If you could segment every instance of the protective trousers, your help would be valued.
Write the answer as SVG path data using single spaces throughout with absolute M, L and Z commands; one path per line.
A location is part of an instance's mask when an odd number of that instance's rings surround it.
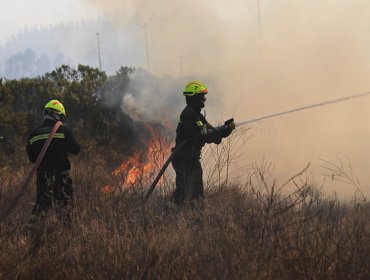
M 174 203 L 178 204 L 178 205 L 182 203 L 186 200 L 193 200 L 201 198 L 204 198 L 204 190 L 202 177 L 203 173 L 201 165 L 199 158 L 191 158 L 179 155 L 173 159 L 172 164 L 176 173 L 176 188 L 173 194 L 172 198 Z
M 73 198 L 72 180 L 66 171 L 48 170 L 44 170 L 42 171 L 37 171 L 37 179 L 36 202 L 33 208 L 32 213 L 34 218 L 38 217 L 43 214 L 52 207 L 53 202 L 54 203 L 56 210 L 57 217 L 65 223 L 70 223 L 71 219 L 71 215 L 70 210 Z

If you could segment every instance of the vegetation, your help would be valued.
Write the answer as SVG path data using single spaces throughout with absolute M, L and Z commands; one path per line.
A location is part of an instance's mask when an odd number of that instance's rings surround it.
M 26 78 L 19 80 L 0 80 L 0 167 L 11 163 L 18 164 L 17 159 L 22 158 L 26 139 L 31 130 L 41 123 L 42 117 L 42 106 L 51 99 L 61 100 L 67 109 L 67 124 L 76 135 L 85 147 L 93 146 L 100 151 L 109 146 L 114 146 L 117 151 L 125 151 L 133 145 L 135 136 L 133 130 L 131 118 L 120 109 L 122 98 L 129 87 L 131 75 L 135 69 L 123 67 L 113 76 L 107 77 L 105 73 L 87 66 L 79 65 L 77 69 L 64 65 L 51 72 L 36 78 Z M 141 128 L 144 124 L 136 123 L 136 127 Z M 20 154 L 14 156 L 15 151 Z
M 13 199 L 30 168 L 27 162 L 22 145 L 29 129 L 39 123 L 40 105 L 57 96 L 65 103 L 70 113 L 70 125 L 84 145 L 81 156 L 72 158 L 74 187 L 73 228 L 65 228 L 51 211 L 37 228 L 30 228 L 28 222 L 34 198 L 34 181 L 9 217 L 0 221 L 0 279 L 232 279 L 370 279 L 370 204 L 364 196 L 359 195 L 348 201 L 326 198 L 308 174 L 308 167 L 281 186 L 277 185 L 270 165 L 264 162 L 247 170 L 248 178 L 244 185 L 237 185 L 228 177 L 230 165 L 237 155 L 236 151 L 249 131 L 230 137 L 219 146 L 210 146 L 202 158 L 209 164 L 205 170 L 206 200 L 177 207 L 168 203 L 173 187 L 172 178 L 167 176 L 161 187 L 144 205 L 143 196 L 153 177 L 138 181 L 129 188 L 121 188 L 122 179 L 112 175 L 112 161 L 122 160 L 137 136 L 130 125 L 133 121 L 117 107 L 130 79 L 131 68 L 121 68 L 113 78 L 95 69 L 80 65 L 76 70 L 64 66 L 39 78 L 14 81 L 2 81 L 0 94 L 0 136 L 10 140 L 1 144 L 0 189 L 0 206 L 2 210 Z M 351 172 L 347 177 L 344 165 L 330 164 L 327 169 L 340 179 L 358 184 Z M 158 141 L 158 150 L 150 152 L 164 159 L 162 141 Z M 103 192 L 107 184 L 114 186 L 115 191 Z M 105 98 L 118 100 L 108 105 Z
M 167 205 L 169 191 L 163 190 L 163 195 L 152 195 L 147 204 L 143 204 L 143 189 L 136 188 L 117 194 L 102 194 L 101 187 L 106 183 L 107 175 L 99 165 L 97 158 L 91 157 L 84 160 L 74 160 L 75 197 L 74 220 L 72 229 L 65 229 L 52 213 L 48 215 L 43 226 L 34 232 L 27 232 L 27 223 L 34 195 L 32 190 L 27 194 L 8 220 L 1 223 L 0 260 L 0 279 L 24 278 L 53 279 L 261 279 L 368 279 L 370 272 L 370 206 L 368 202 L 357 199 L 347 202 L 323 198 L 312 183 L 302 175 L 292 180 L 297 184 L 296 191 L 286 194 L 273 184 L 265 168 L 256 168 L 245 187 L 225 185 L 207 190 L 205 202 L 186 205 L 180 208 L 174 208 Z M 1 206 L 13 195 L 7 189 L 20 183 L 25 171 L 21 168 L 12 177 L 2 174 Z

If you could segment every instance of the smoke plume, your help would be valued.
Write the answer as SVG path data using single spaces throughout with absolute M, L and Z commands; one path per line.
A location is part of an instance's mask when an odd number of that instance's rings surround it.
M 84 2 L 102 13 L 105 23 L 86 29 L 81 27 L 72 33 L 65 29 L 64 44 L 56 38 L 51 43 L 55 49 L 62 45 L 68 46 L 68 52 L 77 54 L 72 59 L 75 63 L 86 62 L 97 65 L 95 32 L 100 31 L 101 39 L 103 69 L 111 73 L 121 65 L 146 69 L 158 79 L 137 78 L 133 80 L 138 92 L 133 91 L 126 93 L 121 107 L 137 120 L 161 120 L 165 117 L 176 120 L 185 101 L 181 99 L 182 86 L 189 79 L 200 79 L 210 88 L 207 103 L 207 119 L 215 125 L 232 116 L 238 121 L 283 111 L 349 95 L 359 94 L 370 90 L 370 29 L 370 2 L 365 0 L 352 1 L 342 0 L 263 0 L 253 1 L 231 0 L 174 0 L 84 0 Z M 239 170 L 262 158 L 273 161 L 281 182 L 310 162 L 315 175 L 321 181 L 323 173 L 321 158 L 331 161 L 341 158 L 350 157 L 355 172 L 363 184 L 367 184 L 370 159 L 367 155 L 370 132 L 366 121 L 370 116 L 370 99 L 366 97 L 358 100 L 279 117 L 251 125 L 252 139 L 243 147 L 243 156 L 238 163 Z M 333 190 L 349 196 L 354 190 L 350 185 Z M 37 40 L 44 45 L 43 40 Z
M 117 26 L 123 27 L 132 21 L 146 28 L 151 72 L 157 75 L 180 75 L 202 79 L 208 85 L 210 93 L 208 98 L 207 115 L 214 123 L 232 116 L 241 120 L 345 96 L 369 91 L 370 31 L 370 2 L 363 0 L 354 2 L 342 0 L 316 1 L 300 0 L 296 1 L 259 1 L 260 12 L 256 1 L 201 1 L 106 1 L 90 0 L 91 5 L 112 14 L 111 20 Z M 240 167 L 264 157 L 276 163 L 277 169 L 283 180 L 308 162 L 312 163 L 316 176 L 320 177 L 323 173 L 319 157 L 333 162 L 336 158 L 349 157 L 360 179 L 365 185 L 367 178 L 367 168 L 370 164 L 370 159 L 366 155 L 370 134 L 366 120 L 370 116 L 370 112 L 367 108 L 370 100 L 363 99 L 269 120 L 252 126 L 253 137 L 244 148 L 245 155 Z M 353 189 L 344 187 L 333 191 L 349 194 L 353 193 Z

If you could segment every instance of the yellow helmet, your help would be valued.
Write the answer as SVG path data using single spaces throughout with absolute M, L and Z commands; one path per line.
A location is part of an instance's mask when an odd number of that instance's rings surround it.
M 183 95 L 186 96 L 193 96 L 199 94 L 206 94 L 208 93 L 208 89 L 207 88 L 202 82 L 195 80 L 194 80 L 187 83 L 184 89 Z
M 60 101 L 56 100 L 51 100 L 44 106 L 44 110 L 46 111 L 50 110 L 50 111 L 59 115 L 61 115 L 66 116 L 65 109 L 63 105 Z

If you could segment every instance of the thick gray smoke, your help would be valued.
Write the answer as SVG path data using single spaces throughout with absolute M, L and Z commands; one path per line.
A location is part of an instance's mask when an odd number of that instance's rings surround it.
M 181 79 L 175 79 L 167 77 L 161 78 L 156 77 L 141 69 L 137 69 L 133 74 L 127 91 L 123 97 L 121 107 L 123 111 L 129 114 L 134 121 L 153 122 L 159 123 L 165 125 L 169 125 L 173 126 L 177 120 L 179 110 L 184 106 L 184 101 L 182 95 L 182 89 L 184 81 Z

